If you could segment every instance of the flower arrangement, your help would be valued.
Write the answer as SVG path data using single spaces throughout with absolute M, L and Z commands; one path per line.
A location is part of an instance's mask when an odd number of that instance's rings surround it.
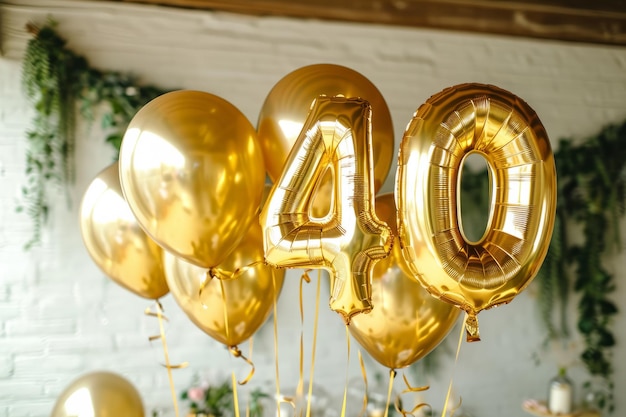
M 205 381 L 198 382 L 196 377 L 196 382 L 189 388 L 181 393 L 181 400 L 188 402 L 189 412 L 188 416 L 207 417 L 231 417 L 235 416 L 233 390 L 228 380 L 218 384 L 212 385 Z M 264 409 L 263 398 L 269 398 L 268 394 L 264 392 L 258 387 L 249 392 L 246 415 L 250 417 L 262 417 Z

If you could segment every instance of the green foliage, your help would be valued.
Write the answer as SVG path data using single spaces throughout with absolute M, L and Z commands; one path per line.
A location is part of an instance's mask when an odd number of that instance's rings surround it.
M 28 25 L 28 30 L 35 35 L 28 43 L 22 62 L 22 82 L 26 96 L 32 101 L 35 113 L 31 129 L 27 132 L 26 183 L 22 188 L 22 199 L 16 210 L 27 214 L 31 219 L 34 233 L 24 247 L 28 249 L 40 243 L 42 227 L 46 222 L 50 208 L 49 195 L 54 189 L 63 188 L 72 183 L 74 176 L 74 163 L 73 159 L 76 125 L 77 103 L 80 103 L 81 114 L 89 120 L 94 120 L 94 109 L 101 105 L 104 109 L 102 116 L 102 126 L 108 133 L 106 140 L 118 154 L 123 134 L 131 119 L 141 106 L 164 92 L 156 87 L 139 85 L 134 77 L 117 72 L 103 72 L 90 67 L 86 59 L 66 47 L 66 41 L 57 34 L 51 21 L 39 29 L 32 25 Z
M 72 159 L 74 143 L 75 121 L 73 103 L 80 90 L 73 80 L 86 68 L 86 62 L 70 52 L 65 46 L 65 41 L 58 37 L 51 26 L 46 26 L 37 32 L 37 36 L 29 41 L 24 57 L 22 71 L 22 83 L 27 97 L 33 102 L 35 113 L 31 129 L 27 132 L 26 171 L 27 183 L 22 188 L 22 204 L 18 205 L 17 211 L 24 211 L 31 217 L 33 224 L 33 235 L 25 247 L 29 248 L 40 241 L 42 225 L 46 222 L 50 207 L 47 194 L 46 184 L 60 185 L 73 180 L 73 168 Z
M 181 399 L 189 402 L 189 413 L 200 416 L 225 417 L 232 417 L 235 415 L 234 406 L 234 397 L 231 385 L 227 381 L 220 385 L 203 387 L 196 382 L 195 386 L 181 393 Z M 247 415 L 250 417 L 263 417 L 264 407 L 261 400 L 270 396 L 257 388 L 250 393 L 250 400 L 248 404 Z
M 574 290 L 581 295 L 578 305 L 579 316 L 577 326 L 585 341 L 585 349 L 580 356 L 591 375 L 602 377 L 609 390 L 606 400 L 607 411 L 612 412 L 614 408 L 612 350 L 615 344 L 615 338 L 612 329 L 612 319 L 618 310 L 616 304 L 609 298 L 615 289 L 614 277 L 602 264 L 605 254 L 612 249 L 620 247 L 620 220 L 626 211 L 626 149 L 623 145 L 626 140 L 626 122 L 620 125 L 610 125 L 601 130 L 598 135 L 588 139 L 580 146 L 574 146 L 570 141 L 562 140 L 556 155 L 560 176 L 559 197 L 563 200 L 562 209 L 567 217 L 582 227 L 583 241 L 579 244 L 571 244 L 563 254 L 564 260 L 575 267 Z

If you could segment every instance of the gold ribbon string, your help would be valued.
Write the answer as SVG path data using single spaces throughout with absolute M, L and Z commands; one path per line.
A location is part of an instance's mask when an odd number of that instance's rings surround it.
M 384 417 L 388 417 L 389 410 L 391 402 L 391 396 L 393 388 L 393 382 L 395 377 L 397 373 L 394 369 L 390 369 L 389 376 L 387 399 L 385 408 Z
M 233 401 L 234 405 L 235 417 L 240 417 L 239 408 L 238 393 L 237 382 L 234 370 L 231 375 L 232 377 L 232 381 Z
M 228 348 L 230 353 L 236 358 L 240 358 L 244 360 L 245 362 L 251 366 L 251 370 L 243 381 L 238 382 L 240 386 L 241 385 L 244 385 L 248 383 L 253 376 L 255 372 L 255 367 L 252 361 L 243 355 L 240 350 L 237 346 L 231 346 Z
M 345 417 L 345 414 L 347 402 L 347 396 L 348 386 L 349 374 L 350 352 L 350 334 L 349 330 L 348 325 L 345 325 L 347 348 L 346 372 L 346 379 L 343 396 L 343 400 L 341 413 L 341 417 Z
M 295 398 L 302 398 L 303 391 L 304 377 L 304 318 L 303 295 L 303 285 L 306 281 L 307 285 L 311 280 L 308 274 L 309 270 L 305 270 L 302 275 L 300 280 L 299 289 L 299 307 L 301 323 L 300 334 L 299 359 L 299 373 L 298 384 L 296 389 Z M 297 410 L 298 417 L 302 416 L 302 409 Z
M 163 309 L 159 300 L 155 300 L 155 307 L 156 311 L 152 311 L 150 307 L 147 307 L 144 312 L 147 316 L 158 318 L 160 334 L 148 337 L 151 344 L 156 339 L 161 339 L 164 353 L 165 364 L 160 364 L 167 369 L 168 376 L 171 394 L 175 413 L 175 417 L 179 416 L 177 397 L 172 374 L 172 369 L 179 369 L 184 368 L 188 365 L 187 361 L 181 364 L 175 365 L 170 364 L 166 337 L 165 333 L 164 322 L 169 320 L 163 314 Z
M 280 396 L 280 388 L 279 367 L 279 363 L 278 356 L 279 358 L 278 343 L 278 329 L 277 306 L 276 277 L 274 273 L 272 275 L 272 282 L 274 290 L 273 311 L 274 340 L 275 360 L 275 370 L 276 392 L 276 398 L 275 396 L 277 411 L 277 417 L 281 417 L 280 404 L 281 401 Z
M 460 332 L 459 339 L 457 347 L 453 369 L 453 375 L 457 365 L 464 334 L 466 326 L 467 314 L 465 319 Z M 449 385 L 441 417 L 445 417 L 447 409 L 448 404 L 450 400 L 453 383 L 454 376 L 452 376 Z M 452 415 L 460 406 L 460 402 L 459 401 L 459 405 L 451 410 Z
M 252 361 L 243 355 L 240 350 L 237 346 L 229 346 L 228 349 L 231 354 L 236 358 L 241 358 L 247 363 L 251 366 L 251 370 L 244 380 L 239 382 L 240 385 L 245 385 L 251 379 L 255 372 L 255 367 Z M 226 294 L 224 286 L 224 280 L 219 279 L 220 286 L 224 307 L 223 311 L 224 315 L 224 322 L 225 328 L 226 340 L 230 340 L 230 335 L 229 326 L 227 306 Z M 202 286 L 200 290 L 202 292 Z
M 403 409 L 401 403 L 401 395 L 408 393 L 412 393 L 424 391 L 428 390 L 430 388 L 428 385 L 417 387 L 412 387 L 409 382 L 404 373 L 403 374 L 403 379 L 407 388 L 397 395 L 395 399 L 394 404 L 395 409 L 405 417 L 410 416 L 414 416 L 415 412 L 424 407 L 428 407 L 432 409 L 431 405 L 425 402 L 416 404 L 410 411 Z
M 369 399 L 368 398 L 368 383 L 366 370 L 360 349 L 358 351 L 358 356 L 364 383 L 364 390 L 363 405 L 361 410 L 358 415 L 358 417 L 362 417 L 365 415 Z
M 318 269 L 318 278 L 316 291 L 315 312 L 313 335 L 312 346 L 311 360 L 308 393 L 307 404 L 306 417 L 310 417 L 312 394 L 313 386 L 314 370 L 317 338 L 319 317 L 320 294 L 321 292 L 321 269 Z

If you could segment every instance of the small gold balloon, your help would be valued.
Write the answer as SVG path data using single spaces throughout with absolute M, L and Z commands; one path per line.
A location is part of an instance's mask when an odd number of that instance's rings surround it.
M 257 128 L 258 135 L 268 173 L 272 181 L 276 182 L 282 173 L 288 157 L 302 129 L 313 101 L 321 95 L 329 96 L 357 97 L 368 101 L 372 109 L 372 145 L 374 181 L 374 194 L 380 189 L 388 174 L 395 152 L 393 125 L 389 109 L 382 95 L 375 85 L 359 72 L 343 66 L 331 64 L 314 64 L 296 69 L 279 80 L 265 99 L 260 112 Z M 327 207 L 329 203 L 322 198 L 325 194 L 320 194 L 320 204 Z
M 191 264 L 165 251 L 164 262 L 167 280 L 174 299 L 194 324 L 214 339 L 229 347 L 238 345 L 252 336 L 267 319 L 273 308 L 274 300 L 278 298 L 284 281 L 284 270 L 276 269 L 264 263 L 261 229 L 259 223 L 253 223 L 248 232 L 241 242 L 218 267 L 211 271 Z M 212 273 L 217 277 L 211 278 Z
M 484 309 L 509 302 L 528 286 L 541 266 L 548 249 L 553 229 L 556 207 L 556 174 L 554 158 L 547 134 L 536 113 L 521 99 L 509 92 L 493 86 L 477 84 L 462 84 L 447 89 L 431 97 L 420 107 L 407 127 L 401 144 L 396 178 L 399 232 L 405 258 L 413 274 L 429 292 L 467 312 L 468 341 L 479 340 L 477 314 Z M 458 186 L 462 164 L 465 158 L 473 153 L 480 153 L 487 161 L 493 185 L 488 225 L 482 238 L 475 243 L 467 239 L 459 223 L 460 213 Z
M 123 196 L 120 184 L 118 164 L 114 163 L 102 171 L 92 180 L 82 198 L 80 212 L 80 229 L 84 244 L 89 254 L 98 267 L 115 282 L 139 296 L 149 299 L 157 299 L 165 295 L 169 291 L 162 266 L 162 250 L 143 230 L 137 222 Z
M 372 288 L 372 311 L 368 314 L 362 314 L 354 317 L 349 327 L 350 332 L 361 346 L 378 362 L 391 369 L 404 368 L 424 357 L 436 347 L 449 333 L 456 323 L 460 310 L 449 304 L 441 301 L 432 296 L 417 282 L 410 276 L 405 274 L 401 266 L 404 262 L 396 237 L 391 255 L 379 262 L 374 266 Z M 391 225 L 396 224 L 396 212 L 392 194 L 385 194 L 376 198 L 376 212 L 381 219 Z
M 121 376 L 110 372 L 93 372 L 84 375 L 72 382 L 61 394 L 57 399 L 50 416 L 55 417 L 112 417 L 116 416 L 125 417 L 144 417 L 144 408 L 140 395 L 134 386 L 127 380 Z
M 253 126 L 235 106 L 217 96 L 199 91 L 177 91 L 164 94 L 145 105 L 132 119 L 122 141 L 120 156 L 120 175 L 123 192 L 140 225 L 162 247 L 194 264 L 207 268 L 216 266 L 235 248 L 251 223 L 256 220 L 263 191 L 265 172 L 262 154 Z

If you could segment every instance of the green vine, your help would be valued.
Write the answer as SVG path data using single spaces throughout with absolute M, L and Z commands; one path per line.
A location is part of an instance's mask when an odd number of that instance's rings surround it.
M 165 92 L 153 86 L 139 86 L 135 77 L 112 71 L 103 72 L 90 67 L 86 59 L 66 47 L 66 41 L 56 33 L 54 22 L 49 22 L 40 29 L 30 23 L 26 29 L 35 35 L 28 43 L 22 62 L 22 82 L 27 98 L 33 102 L 35 114 L 32 121 L 32 128 L 27 131 L 26 172 L 26 183 L 21 190 L 22 199 L 15 210 L 27 213 L 32 223 L 32 236 L 24 246 L 27 250 L 41 243 L 42 227 L 46 223 L 50 208 L 49 194 L 54 189 L 64 188 L 74 181 L 74 147 L 76 126 L 77 104 L 80 103 L 80 114 L 88 120 L 94 121 L 94 109 L 103 105 L 102 127 L 108 131 L 107 143 L 111 144 L 117 155 L 125 129 L 135 113 L 147 102 Z

